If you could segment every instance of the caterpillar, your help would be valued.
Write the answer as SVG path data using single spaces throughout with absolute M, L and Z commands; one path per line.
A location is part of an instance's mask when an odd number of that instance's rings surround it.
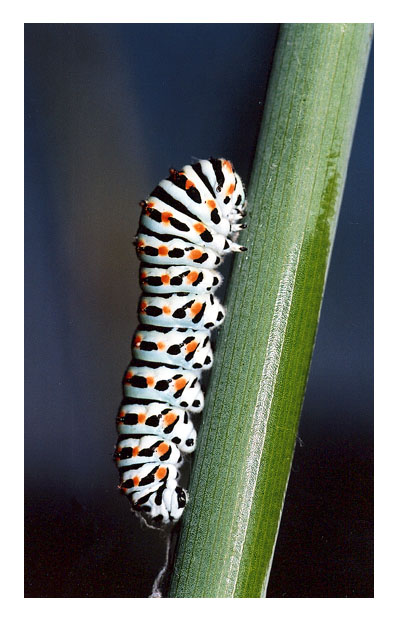
M 181 171 L 170 169 L 168 178 L 161 180 L 147 200 L 141 201 L 142 211 L 135 243 L 140 265 L 140 285 L 142 292 L 138 306 L 139 325 L 132 339 L 132 359 L 123 377 L 123 398 L 117 417 L 118 439 L 114 455 L 120 478 L 119 490 L 130 498 L 132 509 L 150 526 L 161 526 L 179 521 L 189 495 L 178 483 L 179 469 L 184 455 L 194 451 L 196 443 L 196 432 L 189 413 L 200 413 L 204 405 L 204 396 L 200 384 L 201 372 L 211 368 L 213 360 L 210 333 L 224 321 L 225 310 L 214 293 L 221 283 L 221 276 L 217 269 L 226 254 L 248 250 L 237 243 L 238 232 L 246 226 L 239 222 L 245 214 L 245 193 L 241 180 L 228 160 L 209 158 L 184 167 Z

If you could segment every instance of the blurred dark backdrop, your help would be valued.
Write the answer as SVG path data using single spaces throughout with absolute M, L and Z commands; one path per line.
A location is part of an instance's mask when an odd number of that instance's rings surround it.
M 26 329 L 25 395 L 26 597 L 146 597 L 164 557 L 165 543 L 161 533 L 142 528 L 116 489 L 118 477 L 112 459 L 115 436 L 114 418 L 121 395 L 121 377 L 128 360 L 138 294 L 137 261 L 131 244 L 139 216 L 138 202 L 166 175 L 169 166 L 180 167 L 195 157 L 224 156 L 231 158 L 246 184 L 255 148 L 278 26 L 273 24 L 30 24 L 25 26 L 26 228 L 25 280 Z M 373 462 L 372 394 L 373 230 L 373 66 L 371 57 L 356 133 L 292 472 L 269 586 L 268 597 L 372 597 L 372 570 Z

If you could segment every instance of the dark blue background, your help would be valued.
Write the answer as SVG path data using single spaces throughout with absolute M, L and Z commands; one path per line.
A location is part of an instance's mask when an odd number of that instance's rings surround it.
M 139 215 L 138 203 L 166 174 L 169 166 L 180 167 L 195 157 L 224 156 L 231 159 L 246 183 L 255 148 L 278 26 L 271 24 L 26 24 L 25 62 L 26 132 L 26 266 L 25 462 L 26 476 L 26 597 L 146 597 L 165 555 L 163 535 L 143 528 L 130 513 L 127 501 L 117 493 L 117 473 L 111 458 L 115 439 L 114 417 L 121 395 L 121 377 L 127 363 L 138 295 L 137 261 L 131 244 Z M 301 424 L 299 436 L 268 593 L 272 597 L 372 597 L 372 350 L 373 74 L 370 60 Z

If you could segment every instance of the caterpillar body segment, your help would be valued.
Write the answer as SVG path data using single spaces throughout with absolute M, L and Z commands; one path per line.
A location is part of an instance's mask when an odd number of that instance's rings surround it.
M 196 330 L 185 328 L 163 328 L 162 332 L 159 327 L 153 327 L 141 325 L 134 334 L 132 348 L 133 358 L 142 360 L 179 366 L 189 370 L 201 370 L 208 369 L 212 366 L 213 358 L 209 330 Z
M 152 232 L 148 233 L 146 229 L 142 228 L 137 235 L 136 244 L 137 254 L 140 260 L 148 264 L 171 265 L 179 265 L 208 268 L 213 269 L 220 265 L 225 254 L 232 252 L 238 252 L 246 248 L 231 243 L 225 250 L 223 254 L 216 253 L 215 251 L 204 245 L 194 244 L 182 239 L 166 235 L 156 235 Z
M 130 437 L 119 440 L 118 444 L 115 451 L 115 459 L 119 468 L 151 462 L 158 464 L 165 462 L 175 464 L 181 461 L 181 453 L 176 444 L 172 442 L 168 442 L 161 437 L 149 435 L 143 435 L 138 438 Z
M 206 244 L 217 253 L 222 253 L 225 243 L 225 236 L 216 232 L 211 226 L 200 221 L 195 220 L 171 207 L 166 204 L 155 197 L 151 197 L 146 203 L 142 213 L 141 220 L 142 224 L 156 233 L 178 236 L 183 236 L 185 240 L 200 245 Z
M 193 412 L 201 412 L 204 404 L 204 398 L 198 377 L 198 373 L 178 367 L 171 367 L 164 365 L 158 367 L 138 366 L 131 364 L 128 368 L 125 375 L 123 383 L 125 397 L 130 398 L 155 400 L 165 402 L 170 405 L 184 408 Z
M 222 281 L 221 276 L 216 270 L 212 270 L 205 268 L 191 268 L 186 266 L 154 267 L 143 265 L 140 271 L 140 286 L 144 292 L 153 293 L 193 292 L 200 291 L 212 292 L 220 286 Z
M 214 292 L 223 281 L 217 269 L 226 254 L 248 250 L 236 242 L 239 232 L 244 226 L 240 222 L 245 213 L 245 193 L 241 180 L 229 160 L 209 158 L 184 167 L 179 171 L 170 168 L 168 177 L 159 183 L 148 198 L 141 202 L 142 212 L 135 242 L 137 255 L 141 262 L 139 285 L 143 291 L 138 306 L 139 325 L 132 339 L 132 359 L 123 379 L 123 398 L 117 418 L 118 440 L 114 455 L 120 476 L 119 488 L 130 500 L 133 511 L 139 514 L 149 526 L 161 526 L 175 523 L 181 516 L 188 499 L 187 493 L 178 483 L 179 469 L 184 455 L 194 451 L 196 444 L 196 431 L 189 414 L 202 412 L 204 397 L 200 384 L 202 371 L 210 368 L 213 361 L 210 332 L 224 321 L 225 311 Z
M 117 419 L 117 430 L 120 436 L 133 436 L 138 437 L 142 435 L 152 435 L 172 442 L 177 445 L 181 452 L 190 453 L 194 451 L 196 447 L 196 431 L 190 418 L 186 410 L 175 407 L 170 407 L 164 403 L 156 402 L 151 402 L 146 404 L 132 403 L 124 403 L 120 408 Z
M 164 294 L 156 296 L 144 295 L 141 297 L 139 305 L 139 319 L 142 324 L 151 324 L 159 326 L 172 327 L 178 325 L 185 328 L 189 328 L 201 330 L 211 330 L 219 325 L 223 322 L 225 315 L 225 310 L 217 298 L 212 294 L 207 293 L 201 294 L 176 293 L 172 294 Z

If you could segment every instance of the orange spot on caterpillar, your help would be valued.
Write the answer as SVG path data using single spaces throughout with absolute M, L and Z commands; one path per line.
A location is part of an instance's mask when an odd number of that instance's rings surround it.
M 157 342 L 158 351 L 159 350 L 164 350 L 165 348 L 165 344 L 162 342 Z
M 158 253 L 160 256 L 164 256 L 168 255 L 168 250 L 166 246 L 160 246 L 158 249 Z
M 231 184 L 228 189 L 227 192 L 228 195 L 233 194 L 233 193 L 235 189 L 235 184 Z
M 233 172 L 233 167 L 231 162 L 227 160 L 224 160 L 223 165 L 224 163 L 224 165 L 230 174 L 231 173 Z
M 133 457 L 137 457 L 137 456 L 139 452 L 139 446 L 135 446 L 133 449 L 132 453 Z
M 141 281 L 146 279 L 147 277 L 147 273 L 144 271 L 142 271 L 140 275 L 140 277 Z
M 147 303 L 144 301 L 143 300 L 140 304 L 140 310 L 143 314 L 144 313 L 147 306 Z
M 185 185 L 185 189 L 187 190 L 192 187 L 194 187 L 194 183 L 191 180 L 187 179 Z
M 166 467 L 162 467 L 164 466 L 160 467 L 159 467 L 156 473 L 156 478 L 160 480 L 164 478 L 166 476 L 167 472 L 167 471 Z
M 146 417 L 145 413 L 139 413 L 138 416 L 138 423 L 141 424 L 145 423 L 146 419 Z
M 150 376 L 149 375 L 146 379 L 147 381 L 147 385 L 150 387 L 154 386 L 155 382 L 155 381 L 154 377 Z
M 202 255 L 203 254 L 201 251 L 197 250 L 192 250 L 189 254 L 189 256 L 188 257 L 193 260 L 199 259 Z
M 126 383 L 133 377 L 133 373 L 131 370 L 127 370 L 124 377 L 124 382 Z
M 143 339 L 139 336 L 137 336 L 134 341 L 133 343 L 133 347 L 137 347 L 137 348 L 139 347 L 142 340 Z
M 177 415 L 175 413 L 171 412 L 170 412 L 164 416 L 164 420 L 165 426 L 166 427 L 170 425 L 177 419 Z
M 157 453 L 161 456 L 165 454 L 169 449 L 169 445 L 167 443 L 163 442 L 158 446 L 157 451 Z
M 144 247 L 145 245 L 145 243 L 142 239 L 137 242 L 137 247 Z
M 214 200 L 210 200 L 206 201 L 207 204 L 210 209 L 212 210 L 216 208 L 216 204 Z
M 165 274 L 161 276 L 161 280 L 163 284 L 169 284 L 170 280 L 170 276 L 167 274 Z
M 161 219 L 164 224 L 169 224 L 169 221 L 172 216 L 173 216 L 172 213 L 168 212 L 163 212 L 161 216 Z
M 189 353 L 193 351 L 197 348 L 198 344 L 199 343 L 195 341 L 191 341 L 191 342 L 187 344 L 186 349 L 187 352 Z
M 197 302 L 193 304 L 190 310 L 192 315 L 193 316 L 197 315 L 201 310 L 203 305 L 199 302 Z
M 198 272 L 194 271 L 192 271 L 187 275 L 186 280 L 190 283 L 192 283 L 197 280 L 198 276 Z
M 162 307 L 162 310 L 164 314 L 170 314 L 171 312 L 171 311 L 170 307 L 169 307 L 165 305 L 165 306 Z
M 183 378 L 179 378 L 174 382 L 174 386 L 176 390 L 177 391 L 178 391 L 184 388 L 186 385 L 188 381 L 184 378 L 182 377 Z
M 140 480 L 141 479 L 137 476 L 136 475 L 133 479 L 133 483 L 134 487 L 138 487 Z
M 206 228 L 202 223 L 198 223 L 194 225 L 193 226 L 197 233 L 202 234 L 206 229 Z

